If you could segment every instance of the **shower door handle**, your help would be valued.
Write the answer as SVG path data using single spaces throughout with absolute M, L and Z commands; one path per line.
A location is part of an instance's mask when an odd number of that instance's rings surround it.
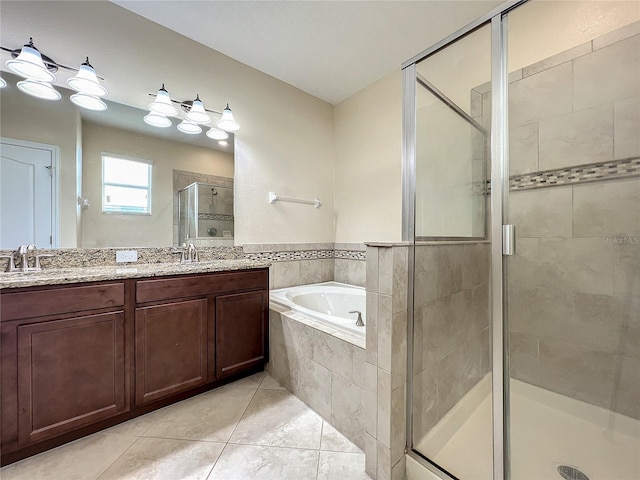
M 516 248 L 516 238 L 515 225 L 508 224 L 502 226 L 502 235 L 503 247 L 502 251 L 503 255 L 514 255 Z

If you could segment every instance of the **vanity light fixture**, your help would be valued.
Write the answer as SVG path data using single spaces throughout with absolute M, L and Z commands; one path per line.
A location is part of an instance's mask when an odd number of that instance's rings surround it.
M 80 92 L 70 95 L 71 102 L 83 108 L 96 111 L 103 111 L 107 109 L 107 106 L 99 97 Z
M 211 127 L 206 133 L 207 136 L 212 139 L 217 140 L 226 140 L 229 136 L 229 134 L 223 130 L 220 129 L 215 127 Z
M 186 120 L 198 124 L 208 124 L 211 122 L 211 118 L 209 116 L 205 111 L 203 102 L 199 99 L 199 95 L 197 93 L 196 99 L 194 99 L 189 110 L 185 116 Z
M 149 106 L 150 111 L 161 115 L 168 116 L 174 116 L 178 114 L 178 109 L 174 106 L 170 97 L 163 83 L 161 88 L 159 89 L 153 102 Z
M 144 121 L 151 125 L 159 127 L 167 127 L 171 125 L 171 120 L 167 117 L 172 116 L 179 117 L 178 104 L 185 113 L 184 119 L 177 126 L 178 130 L 184 133 L 195 135 L 202 132 L 202 125 L 209 125 L 212 121 L 210 114 L 217 114 L 222 118 L 205 133 L 208 137 L 215 140 L 226 140 L 229 136 L 228 132 L 237 131 L 240 127 L 227 103 L 227 105 L 223 112 L 207 109 L 197 93 L 195 100 L 179 101 L 171 98 L 163 83 L 161 87 L 156 94 L 151 93 L 147 94 L 155 99 L 149 105 L 149 113 L 144 117 Z
M 144 117 L 145 123 L 156 127 L 163 128 L 170 127 L 172 124 L 171 120 L 164 115 L 155 112 L 151 112 Z
M 89 58 L 86 56 L 86 61 L 82 63 L 78 72 L 74 77 L 68 79 L 67 82 L 70 87 L 78 92 L 96 97 L 101 97 L 107 95 L 107 89 L 101 85 L 93 67 L 89 62 Z
M 202 132 L 202 128 L 198 124 L 185 119 L 177 126 L 178 130 L 184 133 L 193 135 L 198 134 Z
M 227 105 L 223 112 L 220 120 L 216 125 L 223 130 L 231 132 L 237 131 L 241 127 L 235 119 L 231 110 L 228 104 Z
M 0 77 L 0 88 L 5 88 L 7 85 L 6 81 Z
M 29 79 L 18 81 L 17 85 L 18 89 L 27 94 L 41 99 L 50 100 L 58 100 L 62 97 L 60 93 L 52 87 L 50 83 Z
M 75 76 L 67 81 L 68 85 L 78 93 L 71 95 L 71 101 L 82 108 L 100 111 L 105 110 L 108 106 L 98 97 L 105 96 L 108 92 L 100 83 L 99 79 L 103 79 L 97 76 L 87 57 L 85 62 L 77 69 L 59 64 L 49 57 L 41 53 L 35 46 L 31 37 L 28 42 L 20 49 L 11 49 L 0 46 L 0 50 L 10 53 L 12 58 L 6 62 L 7 67 L 13 72 L 25 78 L 17 83 L 17 87 L 23 92 L 41 99 L 52 100 L 57 100 L 61 99 L 61 94 L 54 89 L 52 84 L 57 80 L 54 73 L 61 69 L 76 72 Z M 2 86 L 6 86 L 6 82 L 2 80 Z
M 29 38 L 29 43 L 25 44 L 16 56 L 13 55 L 16 51 L 12 51 L 12 58 L 6 62 L 7 67 L 12 71 L 17 74 L 28 79 L 35 80 L 42 82 L 54 82 L 56 78 L 51 70 L 56 71 L 57 68 L 53 69 L 45 65 L 42 55 L 33 43 L 33 39 Z M 48 62 L 49 66 L 52 63 Z

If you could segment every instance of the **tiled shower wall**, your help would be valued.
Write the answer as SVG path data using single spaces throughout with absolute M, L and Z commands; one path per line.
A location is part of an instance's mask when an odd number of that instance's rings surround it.
M 416 244 L 415 251 L 414 337 L 413 420 L 414 438 L 418 441 L 475 385 L 490 371 L 489 296 L 489 243 L 465 242 L 454 244 Z
M 508 286 L 511 345 L 511 373 L 513 377 L 556 392 L 636 418 L 640 417 L 640 195 L 640 24 L 636 23 L 512 73 L 509 94 L 511 186 L 509 222 L 517 226 L 517 254 L 508 260 Z M 482 86 L 483 122 L 488 122 L 489 93 Z
M 334 281 L 365 287 L 366 256 L 364 244 L 352 243 L 302 243 L 300 244 L 244 244 L 243 248 L 247 258 L 272 262 L 270 270 L 270 288 L 275 289 L 320 282 Z

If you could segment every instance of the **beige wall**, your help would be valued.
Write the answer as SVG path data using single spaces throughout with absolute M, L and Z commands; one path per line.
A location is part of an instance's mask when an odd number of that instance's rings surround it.
M 215 150 L 171 141 L 89 123 L 83 122 L 82 134 L 83 152 L 83 196 L 89 200 L 90 207 L 82 211 L 82 247 L 167 246 L 173 244 L 173 216 L 174 210 L 173 169 L 184 170 L 213 175 L 228 177 L 233 177 L 233 155 Z M 152 162 L 152 212 L 151 216 L 135 215 L 102 214 L 102 152 L 126 156 Z
M 335 181 L 336 225 L 336 242 L 395 241 L 401 240 L 401 222 L 402 200 L 401 196 L 402 146 L 402 74 L 398 71 L 385 77 L 336 106 L 334 124 L 336 152 Z
M 30 34 L 39 48 L 62 64 L 77 65 L 88 55 L 99 74 L 105 77 L 110 100 L 143 108 L 149 103 L 147 93 L 155 91 L 163 81 L 174 98 L 191 99 L 198 93 L 207 107 L 220 110 L 228 101 L 242 127 L 236 138 L 236 213 L 236 244 L 262 242 L 332 242 L 334 238 L 333 179 L 333 109 L 331 105 L 258 71 L 129 12 L 109 2 L 75 2 L 65 5 L 61 2 L 14 2 L 2 1 L 1 45 L 20 46 Z M 288 204 L 269 205 L 267 199 L 269 190 L 283 195 L 322 199 L 323 207 L 317 210 L 309 206 Z M 60 79 L 67 77 L 61 72 Z
M 75 247 L 77 238 L 76 209 L 77 202 L 76 175 L 77 168 L 76 157 L 76 131 L 80 122 L 78 112 L 70 102 L 50 102 L 37 99 L 19 92 L 14 82 L 2 90 L 0 109 L 1 126 L 0 136 L 50 145 L 59 146 L 59 194 L 60 200 L 59 247 Z M 10 75 L 4 75 L 5 79 L 11 82 Z

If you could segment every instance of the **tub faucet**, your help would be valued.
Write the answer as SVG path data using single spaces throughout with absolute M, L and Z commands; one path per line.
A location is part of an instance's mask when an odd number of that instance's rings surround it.
M 361 312 L 356 310 L 352 310 L 352 311 L 347 312 L 353 314 L 357 314 L 356 326 L 365 326 L 365 325 L 362 318 L 362 314 Z

